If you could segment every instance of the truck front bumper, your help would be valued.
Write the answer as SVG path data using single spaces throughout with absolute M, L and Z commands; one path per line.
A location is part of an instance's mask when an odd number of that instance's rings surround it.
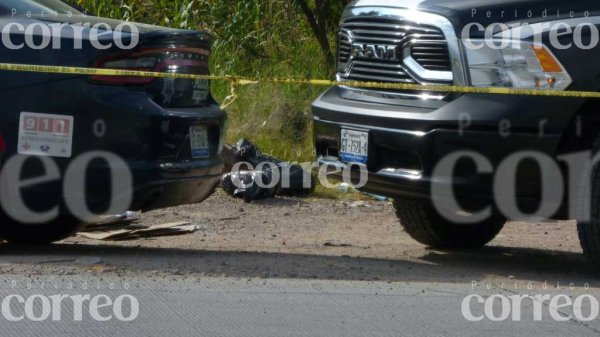
M 431 183 L 449 185 L 459 200 L 472 205 L 484 204 L 489 205 L 493 196 L 493 174 L 480 174 L 473 163 L 469 161 L 457 163 L 453 176 L 433 177 L 433 173 L 440 160 L 453 153 L 460 151 L 476 152 L 489 160 L 495 168 L 505 159 L 516 152 L 525 151 L 535 151 L 554 158 L 570 115 L 567 110 L 576 110 L 576 102 L 550 98 L 479 95 L 462 95 L 451 101 L 432 102 L 417 100 L 403 100 L 404 105 L 369 102 L 369 98 L 349 99 L 347 94 L 354 95 L 351 89 L 333 87 L 313 103 L 315 145 L 319 163 L 341 171 L 348 166 L 339 160 L 341 129 L 361 130 L 369 133 L 368 183 L 361 190 L 390 197 L 406 196 L 420 198 L 431 198 Z M 537 163 L 524 162 L 520 167 L 516 180 L 519 202 L 526 207 L 530 204 L 536 205 L 541 189 Z M 563 109 L 561 117 L 551 121 L 547 119 L 559 107 Z M 352 174 L 355 184 L 359 178 L 359 172 L 355 169 Z M 507 125 L 511 126 L 509 132 L 505 132 Z

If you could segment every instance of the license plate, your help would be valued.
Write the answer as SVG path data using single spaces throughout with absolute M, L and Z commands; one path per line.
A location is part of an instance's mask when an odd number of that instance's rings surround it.
M 193 159 L 199 159 L 208 158 L 210 155 L 208 139 L 208 130 L 206 126 L 191 126 L 190 129 L 191 154 Z
M 342 129 L 341 133 L 341 137 L 340 160 L 347 163 L 356 163 L 367 164 L 368 160 L 369 137 L 369 133 L 354 130 Z

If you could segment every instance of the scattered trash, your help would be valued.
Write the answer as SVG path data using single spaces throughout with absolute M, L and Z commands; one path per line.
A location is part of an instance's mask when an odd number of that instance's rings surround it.
M 275 196 L 278 191 L 278 184 L 274 184 L 274 186 L 270 188 L 262 188 L 255 182 L 259 180 L 263 182 L 263 186 L 270 186 L 272 181 L 272 173 L 269 169 L 264 171 L 245 171 L 233 172 L 225 175 L 222 179 L 222 186 L 225 191 L 234 197 L 243 198 L 246 202 L 250 202 L 254 200 L 270 198 Z
M 361 193 L 366 196 L 377 201 L 388 201 L 387 197 L 374 194 L 365 192 L 362 192 L 356 189 L 353 185 L 346 183 L 340 183 L 337 189 L 338 191 L 339 192 L 344 194 L 351 193 Z
M 363 201 L 356 201 L 349 204 L 348 205 L 349 208 L 355 208 L 366 207 L 370 207 L 370 206 L 367 202 Z
M 186 234 L 193 233 L 201 228 L 200 226 L 192 225 L 186 222 L 176 222 L 159 225 L 151 226 L 144 229 L 135 230 L 132 234 L 134 234 L 140 237 L 149 237 L 170 235 L 179 234 Z
M 140 219 L 140 213 L 134 212 L 128 212 L 122 215 L 107 217 L 98 223 L 91 224 L 87 226 L 80 232 L 76 235 L 94 240 L 113 241 L 121 241 L 164 236 L 171 236 L 189 234 L 196 232 L 201 227 L 185 222 L 176 222 L 150 226 L 146 226 L 139 223 Z
M 242 138 L 235 146 L 226 146 L 224 153 L 225 166 L 228 173 L 223 176 L 222 187 L 227 193 L 235 197 L 242 198 L 248 203 L 254 200 L 270 198 L 279 195 L 295 196 L 307 194 L 313 191 L 316 185 L 316 178 L 309 172 L 305 171 L 302 166 L 282 161 L 274 157 L 262 154 L 257 146 Z M 233 172 L 233 168 L 238 163 L 249 163 L 253 170 L 242 170 Z
M 354 192 L 358 191 L 353 186 L 347 183 L 340 183 L 338 187 L 338 192 L 343 193 L 347 193 Z
M 134 224 L 140 221 L 141 217 L 141 212 L 136 212 L 128 211 L 120 215 L 108 216 L 101 217 L 99 221 L 95 223 L 89 224 L 86 226 L 85 231 L 90 232 L 100 231 L 107 230 L 113 230 L 117 228 L 122 228 L 129 227 Z
M 390 199 L 387 197 L 378 195 L 369 193 L 363 192 L 364 195 L 368 196 L 373 199 L 377 201 L 387 201 Z

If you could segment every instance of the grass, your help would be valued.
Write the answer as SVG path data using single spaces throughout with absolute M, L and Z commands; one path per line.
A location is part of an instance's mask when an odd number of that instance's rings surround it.
M 321 199 L 325 199 L 345 201 L 363 201 L 372 200 L 372 198 L 365 194 L 358 192 L 355 190 L 351 190 L 347 192 L 344 192 L 337 189 L 333 189 L 327 188 L 319 184 L 311 196 L 311 198 L 316 200 Z

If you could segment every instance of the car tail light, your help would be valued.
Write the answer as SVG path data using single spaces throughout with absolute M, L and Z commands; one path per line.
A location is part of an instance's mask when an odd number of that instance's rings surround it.
M 0 134 L 0 155 L 6 153 L 7 149 L 6 142 L 5 144 L 4 138 L 2 134 Z
M 7 150 L 7 147 L 2 134 L 0 134 L 0 165 L 2 165 L 5 159 L 6 154 Z
M 179 48 L 147 48 L 137 51 L 105 57 L 96 63 L 96 68 L 143 71 L 170 73 L 180 73 L 205 75 L 209 73 L 208 63 L 210 51 L 203 48 Z M 95 75 L 91 77 L 94 82 L 112 85 L 121 85 L 144 86 L 155 101 L 162 106 L 175 107 L 195 106 L 203 103 L 207 100 L 209 93 L 209 80 L 200 80 L 165 78 L 114 76 L 99 76 Z

